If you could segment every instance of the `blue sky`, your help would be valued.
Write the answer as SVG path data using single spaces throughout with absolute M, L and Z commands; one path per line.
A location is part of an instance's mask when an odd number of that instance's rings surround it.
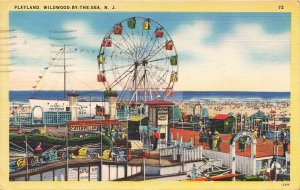
M 179 81 L 175 86 L 175 90 L 216 91 L 290 91 L 290 15 L 286 13 L 161 13 L 154 12 L 138 13 L 129 12 L 107 13 L 78 12 L 72 13 L 46 12 L 12 12 L 10 14 L 10 29 L 16 29 L 17 41 L 16 50 L 13 54 L 17 57 L 14 61 L 14 70 L 11 74 L 11 90 L 29 90 L 36 82 L 36 78 L 51 59 L 53 47 L 49 45 L 54 42 L 48 37 L 53 35 L 52 30 L 76 29 L 76 48 L 85 50 L 76 54 L 74 70 L 82 70 L 81 74 L 76 76 L 95 89 L 103 88 L 96 82 L 97 64 L 95 60 L 102 38 L 116 23 L 131 17 L 146 17 L 158 22 L 166 29 L 174 41 L 179 58 Z M 87 88 L 74 82 L 73 87 Z M 31 76 L 25 76 L 28 71 L 32 72 Z

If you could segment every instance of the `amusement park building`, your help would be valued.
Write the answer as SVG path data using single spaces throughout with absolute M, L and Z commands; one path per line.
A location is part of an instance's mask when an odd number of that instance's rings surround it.
M 210 119 L 210 127 L 212 131 L 213 131 L 217 130 L 219 133 L 224 134 L 230 134 L 232 130 L 235 125 L 235 118 L 233 116 L 224 114 L 220 114 Z

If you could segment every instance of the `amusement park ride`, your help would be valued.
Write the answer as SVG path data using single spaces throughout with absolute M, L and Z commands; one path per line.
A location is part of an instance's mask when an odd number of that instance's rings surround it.
M 99 73 L 97 77 L 98 82 L 101 82 L 107 90 L 120 90 L 118 97 L 119 102 L 125 101 L 130 104 L 150 100 L 157 99 L 158 96 L 163 99 L 174 94 L 173 88 L 178 79 L 178 57 L 174 43 L 167 31 L 158 23 L 148 18 L 134 17 L 122 21 L 114 25 L 110 31 L 104 37 L 97 57 L 98 63 Z

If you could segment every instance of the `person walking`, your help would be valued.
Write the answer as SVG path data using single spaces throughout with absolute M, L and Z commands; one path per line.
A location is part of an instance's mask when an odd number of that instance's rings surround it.
M 283 148 L 283 156 L 285 157 L 286 156 L 286 152 L 288 152 L 288 148 L 289 140 L 287 137 L 287 135 L 284 135 L 283 140 L 282 138 Z
M 219 137 L 217 140 L 217 151 L 221 151 L 220 148 L 220 144 L 221 146 L 222 139 L 220 135 L 218 135 Z
M 256 127 L 252 133 L 253 137 L 257 139 L 258 135 L 257 129 Z
M 267 143 L 266 142 L 266 135 L 264 133 L 262 137 L 263 139 L 263 144 Z
M 154 139 L 153 150 L 156 150 L 157 148 L 158 141 L 159 137 L 159 134 L 157 130 L 155 130 L 153 135 Z
M 217 151 L 218 149 L 217 148 L 217 144 L 220 137 L 219 136 L 219 132 L 217 131 L 214 132 L 213 143 L 213 150 Z
M 201 128 L 199 131 L 199 143 L 202 144 L 203 143 L 202 140 L 203 142 L 203 137 L 202 139 L 203 135 Z
M 213 134 L 212 136 L 211 131 L 209 131 L 208 134 L 208 142 L 210 150 L 214 149 L 213 148 Z
M 209 144 L 207 143 L 208 141 L 208 132 L 205 130 L 204 129 L 203 135 L 203 139 L 202 143 L 205 144 Z
M 239 147 L 241 152 L 245 152 L 245 147 L 246 141 L 245 137 L 240 137 L 239 140 Z

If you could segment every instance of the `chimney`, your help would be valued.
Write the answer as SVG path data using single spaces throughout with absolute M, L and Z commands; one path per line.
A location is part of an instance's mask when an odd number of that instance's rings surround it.
M 77 121 L 78 119 L 78 98 L 76 98 L 80 95 L 74 92 L 71 93 L 66 94 L 69 96 L 69 105 L 71 113 L 71 121 Z
M 116 119 L 117 117 L 117 108 L 116 110 L 117 97 L 115 96 L 109 96 L 109 111 L 110 119 Z

